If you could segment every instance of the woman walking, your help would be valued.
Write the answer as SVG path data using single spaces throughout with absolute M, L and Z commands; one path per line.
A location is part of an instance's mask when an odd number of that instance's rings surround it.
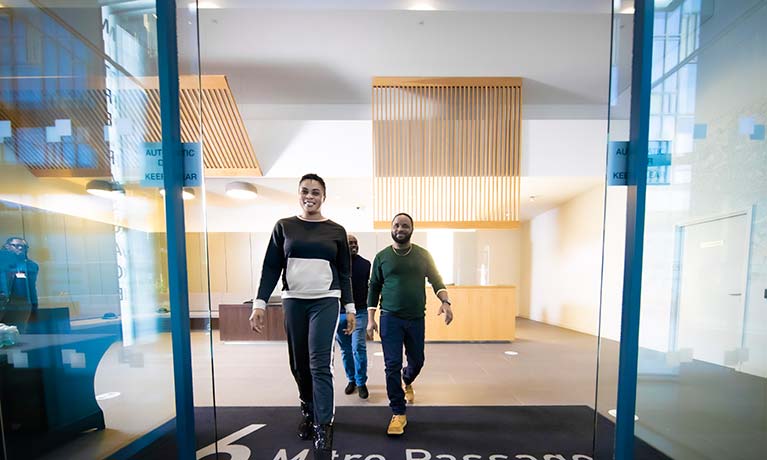
M 332 455 L 334 404 L 332 362 L 334 336 L 339 318 L 340 303 L 344 305 L 347 322 L 346 334 L 352 334 L 355 326 L 355 306 L 352 295 L 350 276 L 350 255 L 345 228 L 321 215 L 321 208 L 326 196 L 325 180 L 315 174 L 305 174 L 299 182 L 299 203 L 302 211 L 300 215 L 279 220 L 275 226 L 266 252 L 259 286 L 250 320 L 252 329 L 260 333 L 264 329 L 266 304 L 281 275 L 283 284 L 282 295 L 291 371 L 297 383 L 301 405 L 302 419 L 298 428 L 298 436 L 302 439 L 314 438 L 314 454 L 316 460 L 330 459 Z

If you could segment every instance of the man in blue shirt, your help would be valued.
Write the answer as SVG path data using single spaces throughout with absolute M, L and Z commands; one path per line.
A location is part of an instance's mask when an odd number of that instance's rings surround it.
M 359 244 L 357 238 L 353 235 L 349 234 L 347 238 L 351 257 L 351 276 L 353 296 L 356 310 L 356 326 L 351 335 L 345 333 L 347 326 L 347 321 L 342 311 L 336 334 L 336 340 L 340 347 L 344 367 L 348 382 L 344 391 L 348 396 L 357 390 L 360 398 L 367 399 L 369 395 L 366 385 L 367 375 L 366 332 L 368 316 L 367 309 L 368 285 L 371 265 L 369 261 L 359 255 Z
M 4 246 L 0 251 L 0 322 L 18 326 L 19 330 L 23 332 L 30 317 L 38 309 L 38 298 L 36 284 L 39 268 L 37 263 L 27 257 L 28 243 L 22 237 L 12 237 L 7 239 Z

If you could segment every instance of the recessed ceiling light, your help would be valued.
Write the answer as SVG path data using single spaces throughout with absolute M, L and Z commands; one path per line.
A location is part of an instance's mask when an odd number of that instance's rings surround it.
M 221 7 L 218 4 L 212 1 L 206 1 L 194 1 L 190 2 L 188 6 L 188 10 L 193 13 L 199 9 L 217 9 Z
M 431 2 L 423 1 L 416 1 L 407 9 L 414 11 L 431 11 L 436 10 L 436 8 Z
M 104 180 L 97 180 L 90 180 L 86 185 L 86 191 L 90 194 L 101 197 L 110 198 L 115 198 L 124 194 L 124 190 L 121 185 L 115 182 Z
M 227 183 L 225 191 L 226 195 L 233 198 L 241 200 L 246 200 L 253 199 L 257 197 L 257 190 L 256 186 L 250 183 L 246 182 L 238 181 Z
M 520 353 L 513 351 L 505 351 L 504 354 L 507 355 L 512 356 L 516 356 Z

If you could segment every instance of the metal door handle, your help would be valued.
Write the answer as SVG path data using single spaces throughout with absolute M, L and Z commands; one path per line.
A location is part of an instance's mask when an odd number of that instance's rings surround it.
M 741 293 L 737 292 L 739 293 L 730 293 L 727 295 L 732 296 L 740 296 L 743 294 Z

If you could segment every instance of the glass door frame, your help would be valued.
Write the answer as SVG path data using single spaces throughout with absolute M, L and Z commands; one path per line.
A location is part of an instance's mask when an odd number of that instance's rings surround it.
M 169 300 L 171 308 L 171 333 L 176 416 L 176 439 L 179 459 L 196 459 L 191 340 L 186 248 L 186 235 L 182 194 L 184 175 L 184 162 L 181 150 L 178 50 L 176 0 L 156 0 L 161 127 L 162 133 L 164 188 L 167 192 L 164 197 L 166 222 Z
M 618 376 L 617 404 L 614 459 L 619 460 L 630 460 L 634 458 L 636 397 L 637 391 L 640 314 L 643 260 L 649 136 L 653 34 L 655 8 L 653 0 L 635 0 L 631 86 L 631 102 L 629 126 L 630 131 L 627 166 L 627 201 L 625 250 Z
M 159 67 L 160 101 L 163 151 L 177 153 L 165 156 L 163 166 L 165 193 L 165 203 L 174 381 L 175 387 L 176 429 L 178 459 L 196 459 L 191 344 L 184 213 L 182 196 L 184 166 L 180 150 L 181 142 L 179 100 L 179 80 L 176 0 L 156 0 Z M 614 459 L 629 460 L 633 458 L 634 442 L 634 416 L 636 401 L 642 266 L 650 105 L 654 0 L 635 0 L 629 152 L 627 165 L 628 187 L 624 273 Z

